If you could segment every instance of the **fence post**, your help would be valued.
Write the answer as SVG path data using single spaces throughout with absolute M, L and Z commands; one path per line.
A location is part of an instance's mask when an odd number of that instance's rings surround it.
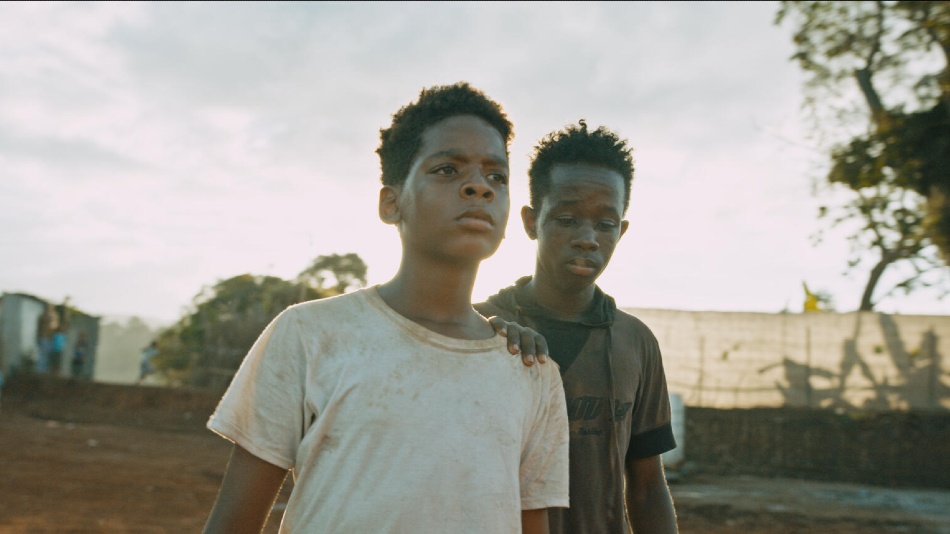
M 810 326 L 806 326 L 805 333 L 805 354 L 806 358 L 805 365 L 805 394 L 806 406 L 809 408 L 814 408 L 813 403 L 813 391 L 811 382 L 812 366 L 811 341 L 810 330 Z

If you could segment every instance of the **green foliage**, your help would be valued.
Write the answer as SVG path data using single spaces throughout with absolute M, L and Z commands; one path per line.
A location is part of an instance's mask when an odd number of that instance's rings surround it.
M 793 57 L 806 74 L 806 106 L 820 139 L 830 139 L 830 169 L 824 181 L 826 188 L 845 188 L 853 193 L 850 201 L 841 206 L 823 207 L 820 215 L 831 217 L 833 225 L 848 221 L 861 221 L 851 238 L 852 248 L 851 270 L 868 261 L 872 264 L 859 309 L 868 310 L 895 290 L 911 291 L 917 288 L 938 284 L 945 287 L 950 276 L 950 76 L 950 2 L 821 2 L 783 1 L 775 22 L 793 21 L 796 52 Z M 875 288 L 886 269 L 893 264 L 907 276 L 882 296 L 874 299 Z
M 340 294 L 348 289 L 360 287 L 366 283 L 366 265 L 356 254 L 320 256 L 292 282 L 273 276 L 238 275 L 202 289 L 194 298 L 192 309 L 157 339 L 159 352 L 151 362 L 168 383 L 188 383 L 198 386 L 224 387 L 243 358 L 264 328 L 282 311 L 290 305 Z M 335 284 L 331 288 L 324 285 L 331 276 Z
M 945 263 L 950 259 L 950 112 L 950 107 L 939 103 L 929 110 L 906 114 L 889 114 L 887 127 L 854 139 L 846 145 L 836 148 L 832 153 L 832 167 L 828 177 L 828 182 L 840 184 L 858 192 L 884 185 L 913 191 L 921 196 L 915 222 L 920 228 L 921 245 L 933 243 L 942 251 Z
M 332 289 L 339 294 L 345 293 L 349 289 L 366 286 L 367 280 L 367 267 L 361 258 L 354 252 L 343 255 L 334 254 L 326 256 L 320 256 L 313 261 L 310 266 L 297 275 L 296 281 L 315 287 Z M 333 279 L 333 286 L 327 286 L 328 276 Z

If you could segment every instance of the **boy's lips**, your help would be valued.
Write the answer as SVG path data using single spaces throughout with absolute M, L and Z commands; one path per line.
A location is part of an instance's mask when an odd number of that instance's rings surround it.
M 474 228 L 493 229 L 494 227 L 494 219 L 488 211 L 480 208 L 470 208 L 462 213 L 456 220 L 457 220 L 467 226 Z
M 597 263 L 587 258 L 578 257 L 570 260 L 566 265 L 567 269 L 574 274 L 581 276 L 591 276 L 595 274 L 597 269 Z

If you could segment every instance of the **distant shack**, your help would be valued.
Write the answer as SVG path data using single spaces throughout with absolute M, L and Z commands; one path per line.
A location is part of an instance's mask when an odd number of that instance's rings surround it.
M 35 296 L 23 293 L 3 293 L 0 297 L 0 372 L 7 375 L 18 370 L 34 369 L 37 361 L 37 330 L 38 320 L 46 308 L 48 301 Z M 85 334 L 87 345 L 86 355 L 82 367 L 78 369 L 77 378 L 91 379 L 95 368 L 96 354 L 98 345 L 100 317 L 90 315 L 70 307 L 54 304 L 62 321 L 66 326 L 66 342 L 59 368 L 55 370 L 61 376 L 73 376 L 71 364 L 76 343 L 81 333 Z

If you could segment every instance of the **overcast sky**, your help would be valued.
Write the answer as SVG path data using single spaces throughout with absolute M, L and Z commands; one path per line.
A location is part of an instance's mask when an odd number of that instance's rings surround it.
M 516 126 L 511 156 L 513 210 L 505 243 L 481 269 L 474 298 L 481 299 L 533 270 L 535 245 L 524 236 L 516 210 L 527 201 L 526 166 L 531 147 L 542 135 L 580 118 L 615 129 L 635 146 L 636 170 L 627 232 L 600 284 L 621 306 L 707 310 L 759 311 L 802 310 L 802 281 L 832 294 L 840 310 L 849 311 L 859 303 L 865 272 L 843 277 L 849 248 L 841 231 L 814 248 L 809 238 L 820 226 L 810 188 L 822 156 L 807 145 L 801 110 L 801 77 L 791 56 L 790 28 L 773 26 L 776 3 L 623 4 L 125 4 L 0 4 L 0 291 L 29 293 L 57 301 L 70 294 L 73 303 L 89 313 L 175 320 L 203 285 L 244 272 L 292 277 L 318 255 L 356 252 L 368 263 L 370 283 L 383 283 L 396 272 L 400 251 L 397 233 L 377 219 L 378 133 L 398 108 L 416 98 L 421 87 L 467 80 L 503 105 Z M 947 314 L 950 303 L 923 292 L 883 303 L 882 312 Z

